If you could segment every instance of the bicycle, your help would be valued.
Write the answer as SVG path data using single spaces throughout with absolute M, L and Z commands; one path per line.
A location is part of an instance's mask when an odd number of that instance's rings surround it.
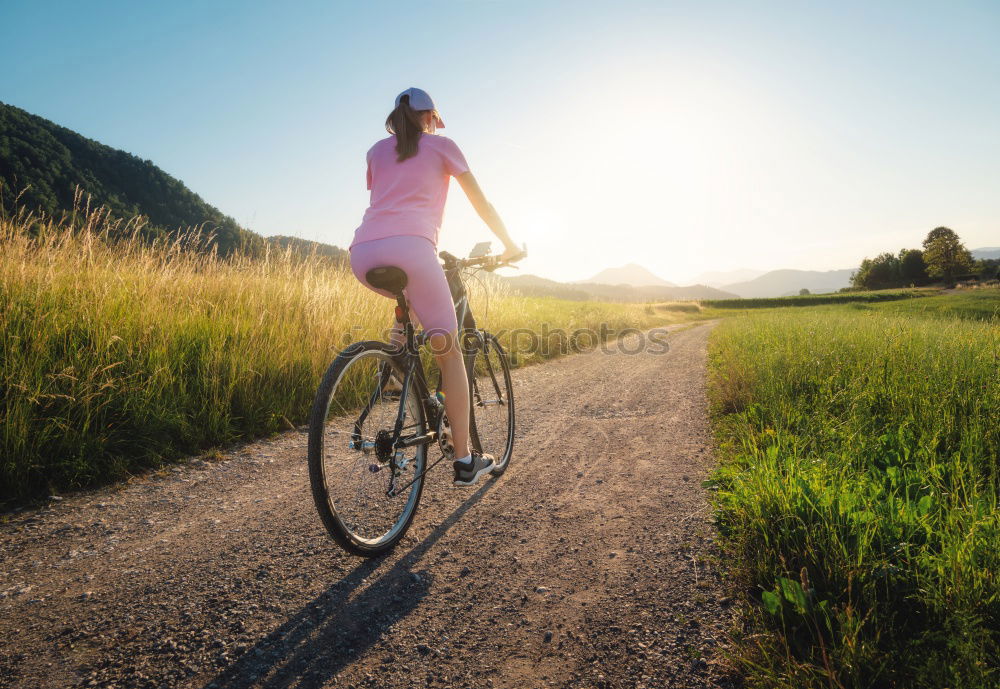
M 389 551 L 402 539 L 415 517 L 426 473 L 454 453 L 439 380 L 432 395 L 419 351 L 430 339 L 424 331 L 416 333 L 403 292 L 407 277 L 401 269 L 389 266 L 372 269 L 366 276 L 368 283 L 396 295 L 396 320 L 402 325 L 403 345 L 371 340 L 355 342 L 340 352 L 327 371 L 317 391 L 310 417 L 308 459 L 312 494 L 321 519 L 334 540 L 349 553 L 371 557 Z M 461 273 L 468 269 L 494 271 L 526 256 L 526 251 L 504 263 L 498 255 L 489 255 L 489 243 L 480 243 L 465 260 L 442 251 L 439 255 L 451 290 L 459 325 L 458 342 L 462 347 L 470 386 L 470 443 L 474 449 L 494 455 L 496 462 L 491 474 L 499 477 L 509 464 L 513 450 L 515 413 L 508 357 L 496 336 L 476 326 Z M 436 444 L 442 455 L 427 467 L 428 448 Z

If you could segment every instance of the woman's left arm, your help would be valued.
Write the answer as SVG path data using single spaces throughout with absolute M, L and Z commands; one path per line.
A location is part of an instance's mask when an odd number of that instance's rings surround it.
M 476 179 L 470 170 L 456 176 L 456 178 L 479 216 L 504 245 L 505 249 L 502 258 L 506 260 L 520 254 L 522 250 L 512 240 L 502 220 L 494 207 L 486 198 Z

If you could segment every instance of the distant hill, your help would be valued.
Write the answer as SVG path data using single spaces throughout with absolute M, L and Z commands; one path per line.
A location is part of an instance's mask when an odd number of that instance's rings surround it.
M 150 224 L 145 233 L 148 238 L 170 234 L 180 229 L 201 226 L 203 232 L 215 234 L 214 244 L 223 255 L 237 251 L 252 253 L 260 251 L 264 245 L 262 237 L 239 226 L 234 220 L 206 202 L 177 179 L 167 174 L 150 161 L 86 138 L 75 132 L 13 106 L 0 103 L 0 196 L 7 208 L 19 194 L 18 204 L 33 211 L 39 210 L 56 217 L 73 209 L 76 186 L 91 197 L 91 207 L 105 206 L 115 218 L 126 219 L 141 215 L 147 217 Z
M 792 294 L 798 294 L 801 289 L 808 289 L 812 292 L 833 292 L 850 285 L 850 278 L 856 269 L 849 269 L 825 271 L 811 271 L 784 269 L 768 272 L 751 280 L 725 285 L 722 289 L 736 294 L 744 298 L 767 297 L 777 297 Z
M 633 287 L 662 286 L 672 287 L 676 285 L 657 276 L 641 266 L 634 264 L 628 264 L 622 267 L 605 269 L 589 279 L 581 281 L 575 284 L 629 285 Z
M 340 261 L 349 260 L 349 251 L 335 246 L 291 236 L 276 235 L 267 237 L 266 241 L 273 246 L 283 250 L 291 249 L 293 253 L 304 257 L 312 255 L 327 257 Z
M 971 250 L 972 257 L 978 260 L 979 259 L 1000 259 L 1000 247 L 985 247 Z
M 566 284 L 529 274 L 522 275 L 506 276 L 495 274 L 500 281 L 510 287 L 519 294 L 526 296 L 538 296 L 553 297 L 576 301 L 583 301 L 591 299 L 590 294 L 580 285 Z
M 640 302 L 733 298 L 737 295 L 702 285 L 678 286 L 649 285 L 636 287 L 624 284 L 561 283 L 532 275 L 520 275 L 502 278 L 516 293 L 526 296 L 545 296 L 577 301 L 594 300 L 618 302 Z
M 764 274 L 767 271 L 750 269 L 738 269 L 727 271 L 707 271 L 697 276 L 692 282 L 713 287 L 721 287 L 730 284 L 748 281 L 752 280 Z

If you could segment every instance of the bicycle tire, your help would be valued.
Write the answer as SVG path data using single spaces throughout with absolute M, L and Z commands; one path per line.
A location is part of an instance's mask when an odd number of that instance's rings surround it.
M 470 372 L 470 434 L 474 447 L 481 452 L 494 454 L 495 464 L 492 474 L 496 476 L 502 475 L 509 465 L 513 452 L 516 422 L 513 388 L 508 357 L 498 339 L 487 331 L 481 330 L 477 332 L 477 346 Z M 493 413 L 489 408 L 495 406 L 499 413 Z
M 381 400 L 383 396 L 382 380 L 369 386 L 371 398 L 352 409 L 349 403 L 338 403 L 338 410 L 347 412 L 335 417 L 341 427 L 354 427 L 350 442 L 338 431 L 329 429 L 331 407 L 339 392 L 345 400 L 353 396 L 365 400 L 364 380 L 368 370 L 359 370 L 353 377 L 361 380 L 353 393 L 345 386 L 356 382 L 348 376 L 352 366 L 370 357 L 376 363 L 390 366 L 392 375 L 402 382 L 405 373 L 396 357 L 399 350 L 387 343 L 375 341 L 362 341 L 353 344 L 341 352 L 327 370 L 317 391 L 310 417 L 308 452 L 308 463 L 312 493 L 317 510 L 326 528 L 334 540 L 348 552 L 371 558 L 389 551 L 403 538 L 416 515 L 423 486 L 423 478 L 418 476 L 408 491 L 401 513 L 383 537 L 366 539 L 349 526 L 343 506 L 338 510 L 326 459 L 333 451 L 332 439 L 343 443 L 340 454 L 344 456 L 346 467 L 353 461 L 355 466 L 351 473 L 367 478 L 366 473 L 378 473 L 389 465 L 380 466 L 370 453 L 366 456 L 353 446 L 355 434 L 360 437 L 358 422 L 363 417 L 367 421 L 376 395 Z M 411 424 L 420 435 L 426 432 L 426 418 L 422 401 L 410 390 L 407 399 L 407 412 L 415 416 Z M 412 467 L 411 478 L 419 475 L 426 467 L 427 445 L 414 447 L 414 458 L 406 464 Z

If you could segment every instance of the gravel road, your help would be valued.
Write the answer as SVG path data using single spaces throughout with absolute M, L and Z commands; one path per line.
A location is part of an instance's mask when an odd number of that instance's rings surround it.
M 0 687 L 193 687 L 201 689 L 320 687 L 738 687 L 723 660 L 726 634 L 737 622 L 737 612 L 724 595 L 705 489 L 700 486 L 712 463 L 705 393 L 706 338 L 711 324 L 671 332 L 668 354 L 583 353 L 514 372 L 519 425 L 514 458 L 507 474 L 469 489 L 453 488 L 444 464 L 431 475 L 414 526 L 395 552 L 375 562 L 346 555 L 326 535 L 309 497 L 304 432 L 291 432 L 110 488 L 51 501 L 44 508 L 6 515 L 0 527 Z

